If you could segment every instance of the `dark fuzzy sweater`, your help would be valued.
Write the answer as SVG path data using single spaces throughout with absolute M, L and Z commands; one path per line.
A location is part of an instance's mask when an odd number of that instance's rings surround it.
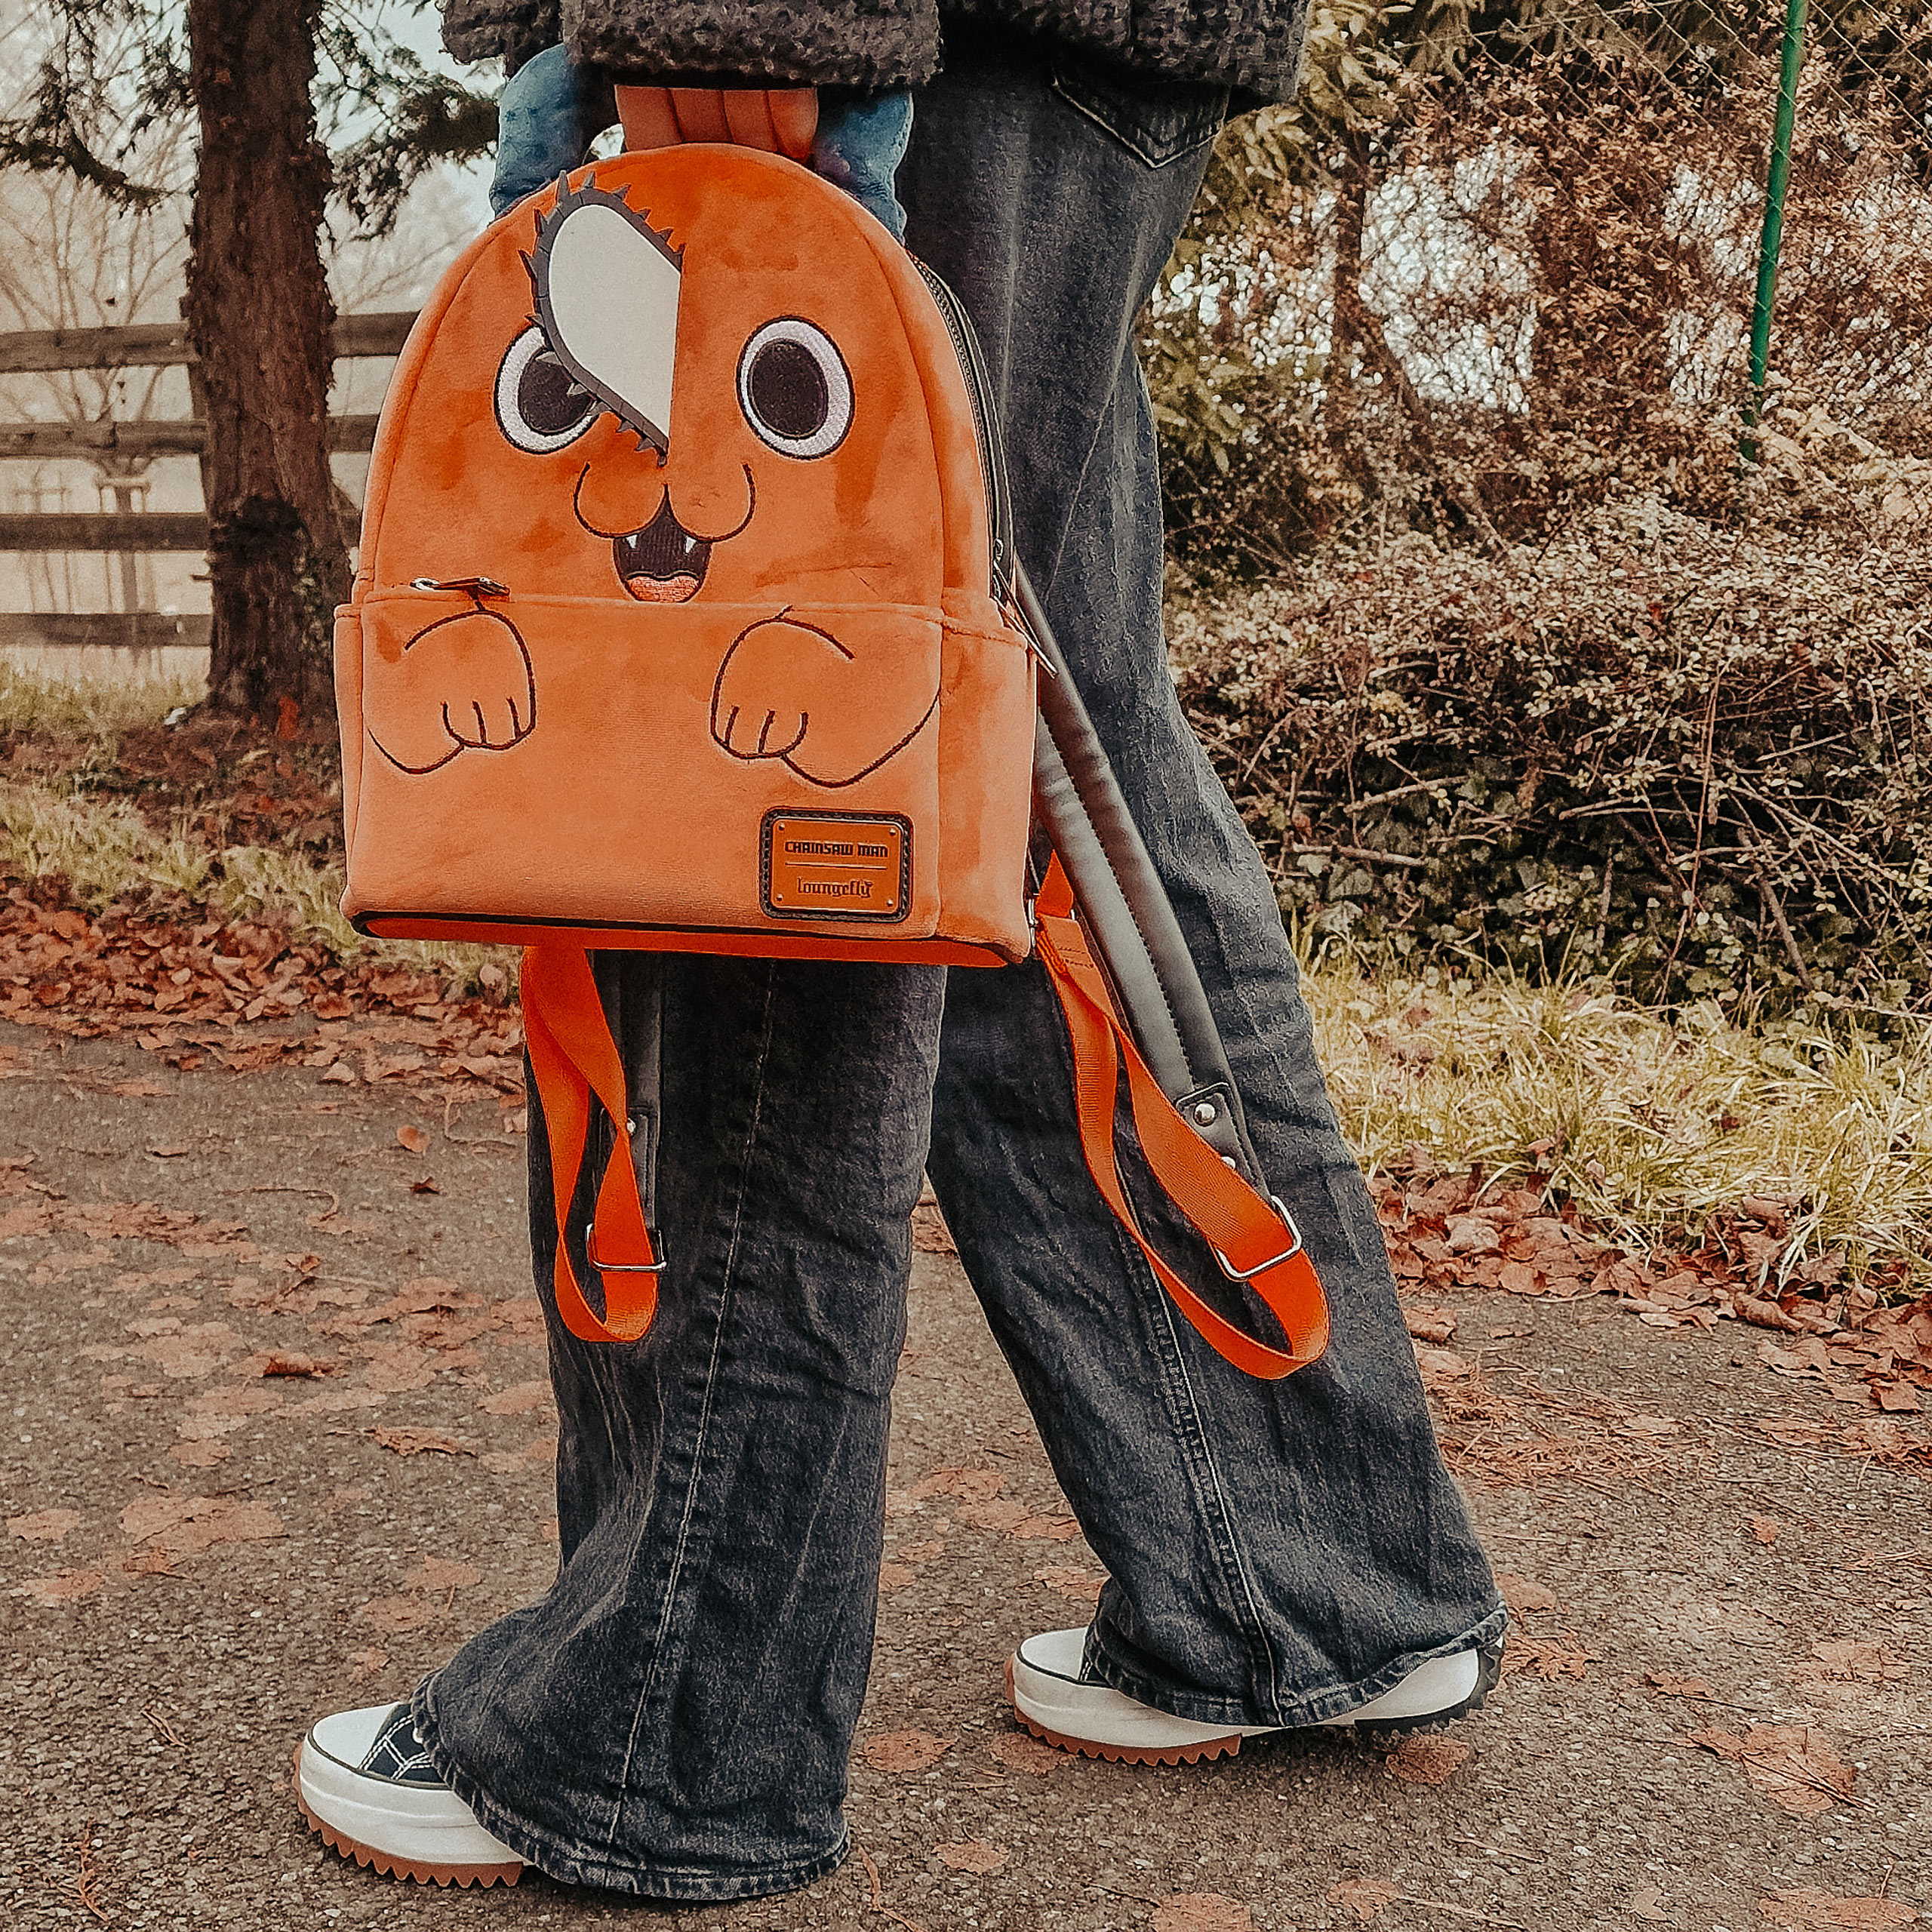
M 918 83 L 938 65 L 943 15 L 1014 27 L 1100 53 L 1149 75 L 1223 81 L 1250 100 L 1287 99 L 1294 90 L 1310 0 L 442 0 L 444 43 L 460 60 L 505 57 L 512 66 L 543 47 L 563 39 L 577 57 L 634 78 L 715 75 L 795 82 L 843 82 L 871 87 Z

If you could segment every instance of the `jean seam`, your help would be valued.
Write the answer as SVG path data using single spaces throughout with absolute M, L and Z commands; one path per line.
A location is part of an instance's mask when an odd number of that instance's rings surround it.
M 1171 1399 L 1185 1412 L 1186 1426 L 1180 1433 L 1180 1446 L 1195 1469 L 1195 1494 L 1208 1528 L 1217 1566 L 1228 1590 L 1232 1621 L 1241 1629 L 1252 1664 L 1257 1642 L 1266 1663 L 1272 1707 L 1278 1695 L 1278 1666 L 1252 1592 L 1247 1566 L 1243 1559 L 1227 1497 L 1186 1364 L 1168 1297 L 1140 1251 L 1116 1225 L 1115 1241 L 1124 1275 L 1139 1282 L 1143 1299 L 1150 1295 L 1159 1309 L 1158 1335 L 1164 1335 L 1167 1346 L 1155 1349 Z M 1203 1487 L 1211 1491 L 1212 1507 L 1200 1494 Z M 1244 1600 L 1249 1615 L 1244 1620 L 1239 1612 Z
M 749 1170 L 758 1133 L 771 1045 L 774 973 L 768 965 L 757 1057 L 753 1067 L 750 1115 L 719 1289 L 717 1320 L 709 1358 L 678 1535 L 666 1580 L 663 1607 L 626 1743 L 606 1854 L 612 1851 L 645 1717 L 662 1663 L 697 1503 L 703 1463 L 731 1299 L 733 1273 L 741 1234 Z
M 1117 367 L 1113 389 L 1109 391 L 1106 405 L 1097 414 L 1094 429 L 1066 500 L 1069 512 L 1060 532 L 1056 550 L 1044 581 L 1035 587 L 1043 610 L 1049 605 L 1072 528 L 1073 509 L 1078 503 L 1093 460 L 1111 420 L 1121 377 L 1120 369 Z M 1131 334 L 1121 358 L 1121 368 L 1131 360 L 1139 370 Z
M 524 1861 L 561 1883 L 592 1885 L 671 1902 L 700 1903 L 762 1897 L 813 1882 L 843 1863 L 851 1845 L 848 1831 L 826 1850 L 735 1870 L 721 1878 L 713 1867 L 686 1862 L 645 1863 L 620 1861 L 591 1849 L 589 1840 L 574 1840 L 535 1826 L 483 1789 L 450 1755 L 431 1707 L 435 1681 L 434 1675 L 421 1681 L 409 1702 L 415 1722 L 428 1728 L 424 1740 L 438 1774 L 452 1792 L 472 1810 L 480 1825 L 506 1844 Z
M 1229 1558 L 1250 1617 L 1246 1633 L 1251 1660 L 1257 1648 L 1266 1672 L 1269 1709 L 1278 1711 L 1280 1665 L 1255 1595 L 1251 1569 L 1243 1550 L 1237 1521 L 1201 1411 L 1169 1297 L 1161 1295 L 1161 1315 L 1172 1346 L 1175 1364 L 1199 1439 L 1199 1455 L 1211 1480 L 1226 1545 L 1223 1561 L 1225 1573 Z

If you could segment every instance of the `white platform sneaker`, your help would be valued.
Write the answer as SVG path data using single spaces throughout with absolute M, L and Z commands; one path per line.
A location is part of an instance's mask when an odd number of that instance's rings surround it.
M 1236 1753 L 1244 1737 L 1266 1734 L 1276 1727 L 1194 1722 L 1163 1712 L 1081 1675 L 1088 1632 L 1084 1627 L 1042 1633 L 1026 1639 L 1007 1663 L 1008 1690 L 1016 1715 L 1026 1729 L 1046 1742 L 1081 1755 L 1123 1763 L 1189 1764 Z M 1426 1661 L 1389 1691 L 1355 1710 L 1308 1726 L 1398 1732 L 1460 1718 L 1481 1705 L 1500 1675 L 1500 1644 Z
M 472 1811 L 438 1777 L 414 1731 L 408 1704 L 395 1703 L 337 1713 L 318 1721 L 297 1749 L 294 1786 L 298 1806 L 309 1824 L 337 1850 L 382 1873 L 441 1885 L 515 1884 L 523 1870 L 521 1857 L 482 1827 Z

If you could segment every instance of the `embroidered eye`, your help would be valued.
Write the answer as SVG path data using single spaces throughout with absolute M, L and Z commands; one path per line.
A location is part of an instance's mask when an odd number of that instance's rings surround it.
M 546 454 L 563 448 L 590 428 L 603 407 L 598 398 L 580 387 L 550 349 L 542 329 L 532 326 L 515 340 L 500 364 L 494 395 L 498 423 L 508 441 L 529 454 Z
M 798 318 L 784 318 L 765 324 L 750 337 L 740 355 L 737 381 L 741 408 L 753 429 L 768 445 L 782 454 L 804 460 L 823 456 L 838 447 L 850 427 L 854 411 L 851 377 L 836 346 L 822 330 Z

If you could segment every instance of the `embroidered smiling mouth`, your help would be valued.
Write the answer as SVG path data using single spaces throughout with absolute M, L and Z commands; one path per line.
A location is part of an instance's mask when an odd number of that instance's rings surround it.
M 694 595 L 705 580 L 713 543 L 687 531 L 673 513 L 667 491 L 659 512 L 649 524 L 635 531 L 617 535 L 611 540 L 616 569 L 628 595 L 640 601 L 680 604 Z

